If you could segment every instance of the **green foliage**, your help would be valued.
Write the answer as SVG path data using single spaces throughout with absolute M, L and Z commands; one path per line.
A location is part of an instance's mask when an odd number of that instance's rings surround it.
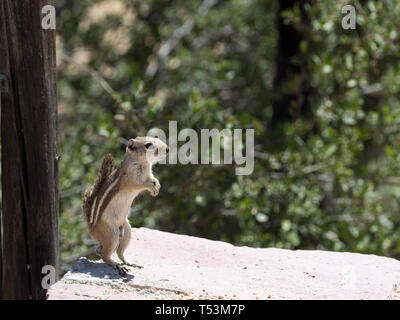
M 163 188 L 156 200 L 144 193 L 134 204 L 130 221 L 134 225 L 228 241 L 241 245 L 349 251 L 396 256 L 400 251 L 399 212 L 400 191 L 396 177 L 399 171 L 399 118 L 400 47 L 398 38 L 400 7 L 395 1 L 354 1 L 357 12 L 357 30 L 343 30 L 341 25 L 343 1 L 317 1 L 303 6 L 310 21 L 303 21 L 298 5 L 282 13 L 286 23 L 302 35 L 297 56 L 292 58 L 301 70 L 277 90 L 274 86 L 278 32 L 275 25 L 279 1 L 258 0 L 219 1 L 205 13 L 199 12 L 200 1 L 76 1 L 59 0 L 57 13 L 59 70 L 60 145 L 61 235 L 62 260 L 68 263 L 91 247 L 81 216 L 81 193 L 94 179 L 102 158 L 109 151 L 120 160 L 124 149 L 120 139 L 145 134 L 152 126 L 168 131 L 168 120 L 178 120 L 178 130 L 188 127 L 200 132 L 200 128 L 255 128 L 256 154 L 255 171 L 249 176 L 236 176 L 233 165 L 159 165 L 154 168 Z M 271 125 L 273 99 L 291 92 L 297 96 L 288 107 L 296 111 L 293 120 Z M 156 57 L 162 43 L 176 39 L 177 30 L 191 21 L 192 29 L 176 42 L 166 58 Z M 300 111 L 302 78 L 310 84 L 309 100 L 310 113 Z

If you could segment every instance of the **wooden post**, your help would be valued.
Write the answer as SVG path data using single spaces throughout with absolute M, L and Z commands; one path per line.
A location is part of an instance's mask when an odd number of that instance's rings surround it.
M 2 214 L 0 210 L 0 299 L 2 299 L 2 289 L 1 291 L 2 285 L 2 232 L 3 228 L 2 227 Z M 7 93 L 8 91 L 8 80 L 6 75 L 4 74 L 0 74 L 0 112 L 1 110 L 1 94 L 3 93 Z
M 55 30 L 42 30 L 42 7 L 46 5 L 54 5 L 54 0 L 0 0 L 0 72 L 8 77 L 9 83 L 8 93 L 1 95 L 2 189 L 3 248 L 2 253 L 2 299 L 45 299 L 46 291 L 42 286 L 42 268 L 46 265 L 54 266 L 58 271 L 58 170 L 56 161 L 57 145 L 56 134 L 57 120 Z

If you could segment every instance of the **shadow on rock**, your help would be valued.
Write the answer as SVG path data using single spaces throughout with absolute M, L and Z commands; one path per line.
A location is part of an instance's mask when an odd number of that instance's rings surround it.
M 126 282 L 132 280 L 134 277 L 134 275 L 128 273 L 124 278 L 119 274 L 117 270 L 109 266 L 103 262 L 97 261 L 91 261 L 86 258 L 80 258 L 71 270 L 71 274 L 78 274 L 78 273 L 90 275 L 92 277 L 102 279 L 118 280 L 122 279 Z

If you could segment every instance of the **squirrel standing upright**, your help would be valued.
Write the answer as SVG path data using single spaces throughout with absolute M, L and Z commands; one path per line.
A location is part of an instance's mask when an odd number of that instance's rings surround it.
M 127 269 L 110 258 L 115 251 L 123 264 L 140 267 L 136 265 L 127 263 L 124 256 L 124 252 L 130 242 L 131 234 L 131 227 L 127 218 L 133 201 L 140 192 L 148 189 L 153 197 L 158 195 L 161 183 L 152 175 L 152 165 L 165 158 L 169 150 L 167 145 L 159 139 L 151 137 L 138 137 L 128 141 L 124 158 L 117 168 L 113 171 L 114 160 L 111 154 L 107 154 L 103 160 L 94 185 L 85 191 L 83 198 L 83 216 L 87 223 L 90 235 L 101 243 L 101 257 L 105 263 L 117 269 L 121 275 L 126 275 Z

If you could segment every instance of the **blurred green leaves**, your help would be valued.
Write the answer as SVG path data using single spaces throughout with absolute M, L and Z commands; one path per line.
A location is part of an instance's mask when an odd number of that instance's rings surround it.
M 134 203 L 131 220 L 133 226 L 140 226 L 228 241 L 242 245 L 290 248 L 340 250 L 396 256 L 400 253 L 399 215 L 400 189 L 396 178 L 400 173 L 399 133 L 400 105 L 400 44 L 398 38 L 400 6 L 396 1 L 353 1 L 357 11 L 357 30 L 341 29 L 341 8 L 346 1 L 301 2 L 283 13 L 285 23 L 299 31 L 302 37 L 295 62 L 310 66 L 307 74 L 295 74 L 277 90 L 272 87 L 275 75 L 277 37 L 276 22 L 278 1 L 267 0 L 245 1 L 220 1 L 203 16 L 198 13 L 200 1 L 185 0 L 167 1 L 71 1 L 61 0 L 57 2 L 59 57 L 66 56 L 58 66 L 60 165 L 60 223 L 62 260 L 67 263 L 92 248 L 81 217 L 81 194 L 94 180 L 102 158 L 108 151 L 120 160 L 124 151 L 123 139 L 145 134 L 152 126 L 168 131 L 168 120 L 177 120 L 179 129 L 187 127 L 199 131 L 203 128 L 255 128 L 256 156 L 255 170 L 251 176 L 234 176 L 234 166 L 180 165 L 156 165 L 155 172 L 162 186 L 160 195 L 155 199 L 144 193 Z M 275 98 L 288 93 L 296 95 L 288 107 L 298 111 L 293 120 L 271 127 L 272 104 Z M 193 21 L 193 27 L 163 60 L 158 58 L 159 46 L 174 37 L 174 32 L 187 21 Z M 299 105 L 302 100 L 300 86 L 305 76 L 308 80 L 311 111 L 303 114 Z M 306 3 L 303 9 L 311 22 L 306 27 L 301 17 L 300 3 Z M 146 70 L 152 63 L 158 66 L 154 76 L 146 76 Z

